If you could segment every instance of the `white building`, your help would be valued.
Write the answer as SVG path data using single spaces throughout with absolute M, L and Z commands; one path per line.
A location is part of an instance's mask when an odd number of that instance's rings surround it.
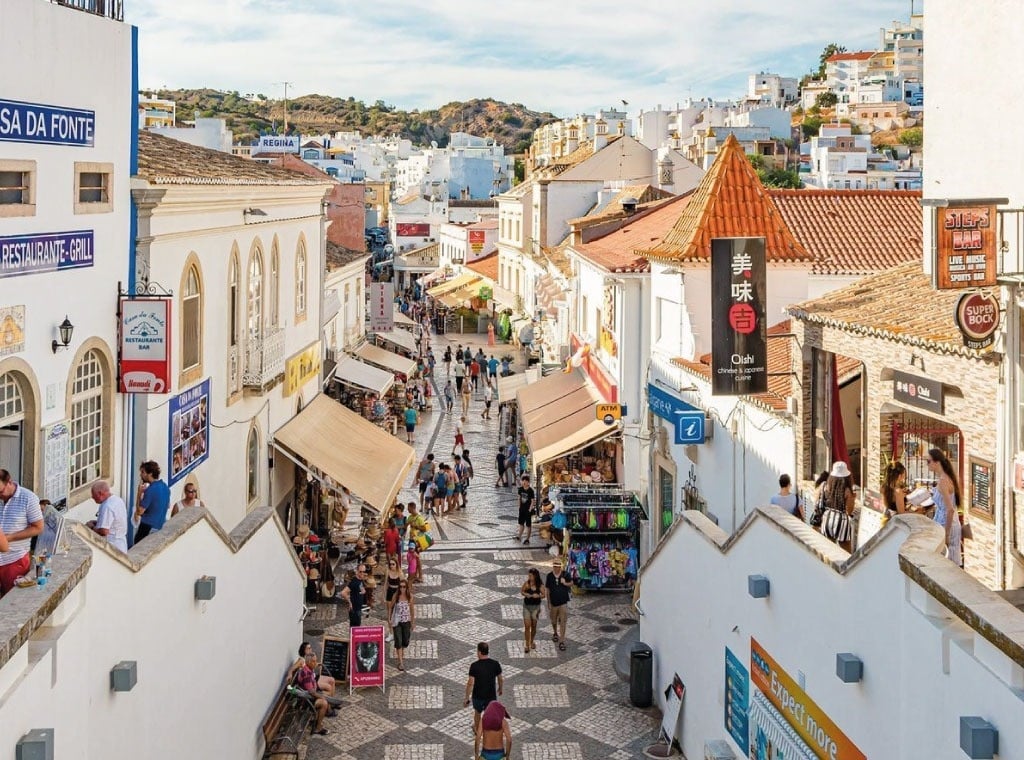
M 366 309 L 365 286 L 365 266 L 369 255 L 365 252 L 348 250 L 328 240 L 326 246 L 326 272 L 323 320 L 325 327 L 325 346 L 327 356 L 335 361 L 342 352 L 354 349 L 365 338 L 365 313 Z
M 89 503 L 89 484 L 101 476 L 122 487 L 135 478 L 121 459 L 125 398 L 117 396 L 117 284 L 127 288 L 132 245 L 130 184 L 132 124 L 137 114 L 132 92 L 133 30 L 112 7 L 109 17 L 37 0 L 5 1 L 0 24 L 0 67 L 17 74 L 0 82 L 0 291 L 0 466 L 12 472 L 18 481 L 55 503 Z M 74 328 L 65 347 L 59 327 L 66 319 Z
M 806 161 L 802 160 L 801 179 L 810 187 L 834 189 L 868 189 L 889 190 L 921 189 L 921 170 L 908 159 L 897 160 L 880 153 L 873 147 L 870 134 L 853 134 L 850 125 L 830 124 L 821 126 L 820 133 L 801 146 L 802 156 L 806 155 Z
M 748 83 L 747 100 L 756 101 L 780 108 L 795 102 L 798 98 L 798 80 L 794 77 L 786 77 L 773 73 L 764 71 L 748 75 Z
M 132 190 L 139 213 L 137 280 L 173 291 L 171 378 L 162 396 L 136 396 L 136 460 L 153 459 L 162 464 L 176 502 L 186 482 L 197 482 L 204 502 L 222 525 L 235 526 L 253 508 L 267 503 L 285 512 L 292 494 L 294 469 L 283 462 L 272 470 L 271 436 L 319 392 L 324 255 L 323 196 L 333 186 L 331 182 L 141 132 L 139 136 L 140 168 Z
M 497 251 L 498 220 L 493 217 L 474 222 L 450 223 L 441 225 L 439 239 L 440 251 L 439 266 L 449 266 L 456 264 L 466 264 L 485 257 Z
M 560 163 L 577 149 L 581 144 L 594 141 L 597 136 L 632 136 L 632 123 L 624 110 L 611 108 L 599 110 L 596 114 L 578 114 L 572 118 L 548 123 L 534 130 L 528 157 L 528 174 L 535 168 Z M 659 146 L 651 145 L 652 150 Z
M 218 118 L 205 118 L 197 116 L 193 121 L 191 126 L 152 126 L 148 128 L 155 133 L 200 147 L 231 153 L 233 142 L 233 131 L 226 129 L 226 120 Z
M 837 116 L 847 116 L 848 105 L 859 103 L 859 92 L 862 81 L 867 77 L 871 60 L 874 54 L 872 51 L 851 52 L 835 53 L 826 60 L 825 75 L 825 84 L 828 90 L 836 95 L 837 99 L 835 110 Z

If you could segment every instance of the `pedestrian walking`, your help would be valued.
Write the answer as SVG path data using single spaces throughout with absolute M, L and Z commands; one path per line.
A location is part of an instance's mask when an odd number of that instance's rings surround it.
M 454 367 L 454 371 L 456 384 L 456 390 L 461 393 L 464 385 L 466 373 L 466 367 L 462 362 L 457 360 Z
M 454 393 L 451 380 L 448 380 L 443 390 L 444 400 L 445 400 L 446 412 L 450 414 L 452 412 L 454 401 Z
M 411 402 L 407 402 L 404 414 L 404 418 L 408 443 L 413 444 L 415 441 L 415 431 L 416 425 L 419 419 L 419 415 L 415 408 Z
M 463 449 L 465 443 L 464 436 L 464 426 L 466 422 L 466 417 L 462 416 L 456 423 L 455 432 L 455 437 L 452 452 L 452 457 Z
M 480 731 L 475 735 L 474 746 L 474 758 L 481 760 L 511 760 L 512 736 L 509 721 L 510 715 L 504 705 L 496 700 L 488 704 L 481 716 L 480 725 Z
M 552 569 L 547 575 L 545 581 L 545 595 L 548 601 L 548 608 L 552 626 L 552 638 L 562 652 L 566 649 L 565 636 L 567 620 L 567 610 L 571 595 L 572 582 L 571 578 L 563 569 L 563 564 L 561 558 L 557 558 L 552 561 Z
M 492 354 L 487 361 L 487 369 L 489 382 L 493 385 L 496 384 L 499 362 Z
M 523 597 L 524 645 L 524 653 L 528 653 L 535 648 L 535 639 L 541 606 L 545 591 L 539 572 L 536 568 L 529 568 L 526 580 L 521 587 L 521 593 Z
M 464 467 L 463 494 L 463 507 L 467 506 L 468 489 L 471 481 L 475 474 L 474 468 L 470 458 L 470 450 L 464 447 L 462 453 L 462 459 Z
M 401 579 L 398 584 L 397 591 L 388 605 L 388 617 L 394 636 L 394 647 L 398 670 L 404 671 L 404 651 L 409 646 L 411 635 L 415 628 L 415 605 L 412 593 L 411 585 L 407 579 Z
M 432 349 L 428 349 L 427 354 L 427 377 L 432 378 L 434 377 L 435 366 L 436 362 L 435 356 Z
M 437 487 L 433 480 L 432 480 L 427 483 L 422 497 L 423 503 L 424 514 L 432 514 L 437 496 Z
M 446 376 L 451 376 L 452 354 L 450 346 L 447 346 L 443 355 L 443 362 L 445 366 Z
M 529 545 L 532 528 L 532 519 L 535 501 L 535 493 L 530 484 L 530 477 L 527 473 L 521 476 L 521 484 L 518 490 L 519 507 L 518 512 L 518 530 L 515 537 L 518 542 L 521 538 L 524 545 Z M 525 529 L 525 539 L 522 538 Z
M 519 462 L 519 450 L 512 437 L 508 437 L 505 456 L 507 476 L 506 481 L 509 487 L 513 486 L 516 482 L 516 472 Z
M 495 345 L 495 331 L 494 327 L 493 322 L 488 322 L 488 345 L 491 346 Z
M 472 705 L 474 712 L 473 732 L 475 737 L 480 731 L 481 716 L 487 706 L 503 694 L 503 682 L 502 669 L 499 662 L 489 657 L 489 643 L 480 641 L 476 646 L 477 660 L 471 664 L 465 690 L 465 697 L 464 706 Z
M 462 404 L 462 414 L 464 419 L 468 414 L 471 400 L 472 386 L 472 382 L 467 382 L 463 385 L 461 398 Z
M 425 504 L 425 494 L 428 485 L 433 479 L 436 473 L 436 467 L 433 453 L 428 453 L 425 458 L 421 460 L 417 468 L 417 478 L 420 497 L 420 508 L 423 509 Z
M 386 585 L 386 598 L 385 596 L 386 609 L 390 611 L 391 602 L 398 590 L 399 583 L 406 578 L 401 569 L 401 551 L 402 545 L 400 541 L 396 548 L 396 553 L 387 557 L 387 571 L 385 579 Z M 390 642 L 393 638 L 394 633 L 391 627 L 390 616 L 389 612 L 387 623 L 389 630 L 386 640 Z
M 791 477 L 787 474 L 781 474 L 779 480 L 780 492 L 769 499 L 771 504 L 782 507 L 802 521 L 804 517 L 797 494 L 791 493 Z
M 490 413 L 493 397 L 493 390 L 491 384 L 488 383 L 484 389 L 483 402 L 484 400 L 484 410 L 481 414 L 481 419 L 491 419 Z
M 362 623 L 363 606 L 366 600 L 366 590 L 364 584 L 366 577 L 366 565 L 359 564 L 354 575 L 343 588 L 341 592 L 341 597 L 348 605 L 348 615 L 350 627 L 359 627 Z
M 470 375 L 472 387 L 474 392 L 479 392 L 480 378 L 480 365 L 475 357 L 470 364 Z
M 383 538 L 386 556 L 389 564 L 399 556 L 401 544 L 401 534 L 395 522 L 394 518 L 388 518 L 387 527 L 383 534 Z
M 496 455 L 496 466 L 497 476 L 494 487 L 502 487 L 507 485 L 506 475 L 507 471 L 505 456 L 505 449 L 503 446 L 499 446 Z
M 445 508 L 441 515 L 450 513 L 456 509 L 458 496 L 456 491 L 457 487 L 457 483 L 453 468 L 446 464 L 442 466 L 444 473 L 446 481 L 446 501 Z
M 432 511 L 435 516 L 443 516 L 448 498 L 447 490 L 448 484 L 445 464 L 440 464 L 435 475 L 434 483 L 435 485 L 435 492 L 434 503 Z
M 414 540 L 408 541 L 407 556 L 407 575 L 410 582 L 422 582 L 422 573 L 420 561 L 420 551 L 418 546 Z

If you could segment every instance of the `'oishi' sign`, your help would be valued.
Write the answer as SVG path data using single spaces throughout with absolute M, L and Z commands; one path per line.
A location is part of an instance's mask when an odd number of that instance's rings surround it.
M 94 146 L 95 126 L 95 111 L 0 99 L 0 141 L 6 141 L 90 147 Z
M 84 230 L 31 235 L 0 236 L 0 278 L 71 269 L 92 267 L 94 262 L 94 234 L 92 230 Z

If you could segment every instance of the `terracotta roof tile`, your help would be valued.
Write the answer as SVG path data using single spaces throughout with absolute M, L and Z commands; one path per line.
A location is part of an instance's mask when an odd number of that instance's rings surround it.
M 637 253 L 638 249 L 643 249 L 659 242 L 671 228 L 680 213 L 693 196 L 687 195 L 672 198 L 638 214 L 626 224 L 613 232 L 585 243 L 572 246 L 572 250 L 582 258 L 611 272 L 646 272 L 651 268 L 647 259 Z
M 499 264 L 497 251 L 482 258 L 466 264 L 466 268 L 489 279 L 493 282 L 497 283 L 499 275 Z
M 867 60 L 876 54 L 874 51 L 860 51 L 856 52 L 835 53 L 826 60 L 828 62 L 849 61 L 856 60 Z
M 227 153 L 196 146 L 142 129 L 138 134 L 139 166 L 136 176 L 156 184 L 167 185 L 194 184 L 217 185 L 330 185 L 335 182 L 327 177 L 316 178 Z
M 894 341 L 967 356 L 976 356 L 975 352 L 965 348 L 954 322 L 955 307 L 962 293 L 955 290 L 934 290 L 930 278 L 923 272 L 921 262 L 916 260 L 861 279 L 819 298 L 791 306 L 787 309 L 791 316 L 806 322 L 828 325 L 847 332 L 884 338 Z
M 766 241 L 766 258 L 768 262 L 803 262 L 812 260 L 812 256 L 797 239 L 793 236 L 734 135 L 729 135 L 716 160 L 701 182 L 673 228 L 658 245 L 638 252 L 654 260 L 710 262 L 711 239 L 724 237 L 764 237 Z
M 786 411 L 789 397 L 794 396 L 794 379 L 793 352 L 795 340 L 790 336 L 792 325 L 789 319 L 768 328 L 767 354 L 768 390 L 764 393 L 742 396 L 746 400 L 773 411 Z M 672 359 L 672 363 L 699 375 L 707 382 L 711 382 L 711 354 L 705 354 L 696 361 L 679 358 Z
M 364 251 L 358 251 L 350 249 L 328 240 L 326 242 L 326 252 L 327 268 L 329 272 L 343 267 L 355 261 L 368 258 L 370 254 Z
M 772 189 L 768 192 L 786 224 L 796 238 L 815 259 L 811 273 L 821 275 L 864 276 L 908 262 L 920 260 L 922 255 L 922 233 L 924 218 L 920 191 L 878 190 L 788 190 Z

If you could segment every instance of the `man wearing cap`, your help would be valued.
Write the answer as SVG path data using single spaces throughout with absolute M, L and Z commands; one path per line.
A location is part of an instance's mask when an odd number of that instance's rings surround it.
M 567 609 L 571 596 L 572 581 L 568 574 L 564 573 L 562 560 L 556 557 L 552 562 L 552 570 L 547 574 L 545 582 L 545 595 L 548 601 L 549 616 L 552 624 L 553 634 L 552 638 L 558 645 L 560 650 L 566 650 L 565 637 L 567 618 Z

